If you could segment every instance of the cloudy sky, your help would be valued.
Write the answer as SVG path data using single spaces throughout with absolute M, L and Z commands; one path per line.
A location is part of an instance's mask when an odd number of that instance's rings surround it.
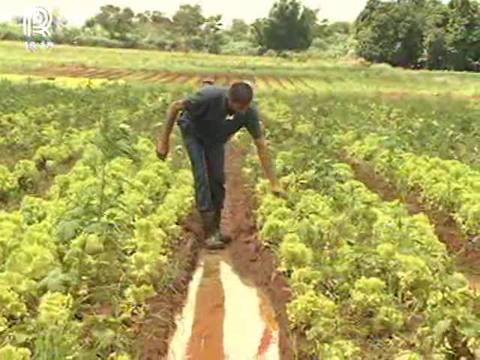
M 67 19 L 71 24 L 80 25 L 89 17 L 95 14 L 101 5 L 114 4 L 118 6 L 130 6 L 134 11 L 153 10 L 158 10 L 170 15 L 182 4 L 197 4 L 201 5 L 206 15 L 212 15 L 219 14 L 223 15 L 224 22 L 228 24 L 233 18 L 242 18 L 249 22 L 266 15 L 275 0 L 13 0 L 0 0 L 0 20 L 9 20 L 15 16 L 20 16 L 33 6 L 41 6 L 51 9 L 58 9 Z M 334 21 L 339 20 L 354 20 L 363 7 L 367 0 L 302 0 L 306 5 L 312 8 L 320 9 L 320 17 Z

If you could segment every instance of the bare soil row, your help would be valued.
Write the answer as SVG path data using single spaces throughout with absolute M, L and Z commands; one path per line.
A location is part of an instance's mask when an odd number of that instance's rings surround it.
M 259 89 L 283 90 L 306 91 L 310 91 L 315 88 L 306 78 L 284 77 L 264 75 L 253 76 L 234 73 L 216 73 L 212 74 L 202 73 L 187 73 L 146 70 L 138 69 L 140 70 L 89 67 L 82 65 L 66 65 L 64 66 L 50 66 L 32 71 L 32 75 L 46 76 L 50 78 L 55 77 L 75 77 L 93 79 L 98 79 L 117 80 L 121 79 L 142 81 L 156 83 L 189 84 L 195 86 L 200 85 L 203 81 L 208 80 L 214 81 L 217 85 L 228 85 L 236 81 L 245 80 L 252 82 Z
M 252 186 L 246 182 L 242 176 L 242 167 L 246 151 L 237 144 L 231 144 L 227 152 L 226 164 L 227 180 L 227 197 L 221 226 L 233 238 L 232 242 L 226 250 L 236 273 L 266 294 L 275 314 L 276 321 L 279 327 L 279 351 L 281 360 L 289 360 L 294 358 L 288 327 L 286 305 L 291 295 L 286 278 L 277 270 L 278 266 L 276 257 L 270 249 L 262 245 L 259 239 L 254 214 L 255 203 Z M 187 297 L 188 285 L 196 268 L 203 235 L 200 218 L 195 210 L 183 223 L 183 235 L 179 242 L 177 251 L 183 262 L 182 269 L 171 288 L 149 300 L 149 312 L 147 318 L 138 324 L 138 345 L 142 353 L 142 358 L 147 360 L 164 359 L 168 355 L 169 342 L 175 331 L 175 316 L 181 312 Z M 210 328 L 218 325 L 214 318 L 218 315 L 215 306 L 206 307 L 202 311 L 201 317 L 196 310 L 196 325 L 191 337 L 198 336 L 204 338 L 202 331 L 214 336 L 216 332 Z M 217 360 L 213 353 L 221 354 L 221 351 L 211 352 L 215 349 L 208 349 L 212 360 Z M 195 352 L 195 339 L 190 339 L 191 351 Z M 218 292 L 211 288 L 211 293 L 204 296 L 213 296 Z M 222 302 L 220 298 L 212 301 Z M 221 335 L 219 339 L 221 346 Z
M 447 247 L 450 253 L 455 259 L 458 268 L 470 281 L 471 285 L 475 290 L 480 291 L 480 252 L 467 246 L 468 242 L 452 215 L 445 211 L 429 205 L 423 201 L 419 193 L 420 192 L 410 191 L 406 193 L 402 193 L 390 182 L 374 170 L 373 166 L 366 162 L 345 158 L 345 159 L 352 167 L 358 180 L 364 183 L 371 191 L 376 193 L 385 201 L 399 200 L 407 206 L 410 214 L 414 215 L 419 213 L 423 213 L 428 216 L 437 236 Z

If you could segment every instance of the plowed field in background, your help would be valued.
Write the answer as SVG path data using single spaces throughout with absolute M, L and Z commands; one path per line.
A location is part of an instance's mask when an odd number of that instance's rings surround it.
M 309 82 L 307 78 L 291 77 L 283 77 L 262 75 L 256 76 L 249 75 L 220 73 L 213 74 L 187 73 L 169 72 L 150 70 L 136 70 L 108 68 L 101 68 L 73 65 L 66 66 L 56 66 L 43 68 L 32 71 L 30 75 L 36 75 L 52 77 L 73 77 L 97 79 L 120 80 L 120 79 L 142 81 L 156 83 L 164 83 L 187 84 L 195 86 L 201 84 L 203 80 L 211 79 L 218 85 L 228 85 L 236 81 L 242 80 L 246 80 L 252 83 L 260 90 L 264 89 L 275 90 L 301 90 L 305 91 L 314 90 L 314 85 Z

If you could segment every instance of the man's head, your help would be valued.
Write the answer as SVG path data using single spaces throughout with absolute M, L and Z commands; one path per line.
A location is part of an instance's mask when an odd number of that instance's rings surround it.
M 236 113 L 243 113 L 247 111 L 252 101 L 253 97 L 253 89 L 248 83 L 244 82 L 234 82 L 231 86 L 228 92 L 228 103 L 230 110 Z

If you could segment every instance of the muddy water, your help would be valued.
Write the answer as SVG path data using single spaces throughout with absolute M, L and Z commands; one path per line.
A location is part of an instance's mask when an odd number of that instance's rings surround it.
M 279 332 L 275 317 L 274 312 L 265 294 L 237 274 L 232 268 L 228 251 L 220 252 L 205 252 L 200 255 L 199 265 L 190 284 L 187 301 L 182 313 L 177 320 L 177 329 L 171 342 L 168 360 L 188 359 L 197 360 L 218 360 L 222 359 L 239 360 L 255 359 L 262 360 L 279 360 Z
M 187 345 L 192 333 L 196 301 L 196 297 L 201 280 L 203 276 L 203 264 L 200 262 L 189 285 L 187 299 L 181 315 L 177 318 L 176 325 L 176 331 L 170 345 L 168 359 L 184 359 L 186 356 Z

